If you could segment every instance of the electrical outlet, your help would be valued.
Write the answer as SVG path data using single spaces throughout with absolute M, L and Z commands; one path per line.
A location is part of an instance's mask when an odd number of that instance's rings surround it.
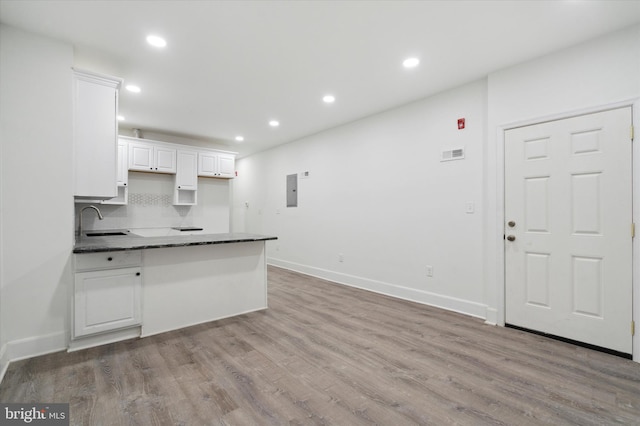
M 475 206 L 474 202 L 467 202 L 465 205 L 465 212 L 468 214 L 473 214 L 475 211 Z
M 344 257 L 342 253 L 339 253 L 338 256 L 338 261 L 340 262 L 344 262 Z
M 426 268 L 426 273 L 428 277 L 433 277 L 433 267 L 431 265 L 427 265 Z

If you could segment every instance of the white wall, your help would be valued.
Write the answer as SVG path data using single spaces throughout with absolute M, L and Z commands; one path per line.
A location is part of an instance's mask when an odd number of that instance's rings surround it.
M 1 180 L 0 193 L 2 212 L 0 225 L 1 263 L 0 279 L 1 309 L 1 342 L 4 355 L 0 372 L 4 372 L 7 360 L 65 348 L 66 343 L 67 323 L 67 293 L 71 280 L 69 261 L 73 244 L 72 147 L 71 68 L 73 61 L 73 50 L 70 46 L 1 25 L 0 30 L 0 108 Z
M 636 128 L 640 118 L 640 25 L 488 75 L 487 81 L 476 82 L 418 102 L 239 160 L 239 176 L 233 183 L 234 206 L 232 228 L 275 235 L 280 239 L 269 244 L 268 256 L 271 263 L 337 281 L 441 306 L 485 318 L 488 323 L 504 323 L 503 200 L 503 155 L 502 132 L 507 126 L 634 102 Z M 300 181 L 300 208 L 285 208 L 285 175 L 309 170 L 311 177 Z M 466 145 L 467 159 L 457 163 L 438 163 L 439 147 Z M 634 307 L 636 323 L 640 323 L 640 242 L 635 238 Z M 634 221 L 640 224 L 640 150 L 634 150 Z M 464 132 L 455 130 L 455 118 L 465 116 L 470 126 Z M 476 214 L 464 214 L 465 201 L 475 201 Z M 640 360 L 640 335 L 634 339 L 635 360 Z M 434 265 L 434 278 L 425 278 L 426 264 Z M 338 253 L 344 253 L 344 264 L 337 261 Z
M 482 247 L 482 171 L 485 130 L 486 82 L 481 80 L 427 99 L 312 136 L 238 161 L 239 176 L 233 181 L 234 211 L 233 229 L 276 235 L 279 239 L 268 244 L 268 259 L 270 263 L 372 290 L 477 315 L 484 316 L 481 251 Z M 285 197 L 286 175 L 308 171 L 311 177 L 298 180 L 298 208 L 287 208 Z M 440 150 L 466 147 L 466 159 L 440 163 Z M 467 129 L 457 130 L 457 118 L 466 117 Z M 465 213 L 467 201 L 474 204 L 475 214 Z M 426 277 L 426 265 L 433 265 L 433 277 Z M 338 262 L 339 253 L 345 260 Z
M 637 129 L 639 121 L 640 77 L 640 25 L 507 69 L 492 73 L 488 78 L 488 130 L 485 172 L 485 202 L 488 212 L 497 212 L 497 215 L 487 215 L 484 225 L 487 235 L 485 249 L 485 299 L 488 305 L 487 319 L 491 322 L 504 323 L 504 275 L 502 234 L 504 221 L 503 206 L 503 130 L 515 124 L 528 124 L 541 121 L 546 118 L 556 118 L 582 112 L 598 110 L 605 106 L 635 103 L 635 124 Z M 639 242 L 636 237 L 634 263 L 634 303 L 635 321 L 640 325 L 640 262 L 637 254 L 640 250 Z M 634 221 L 640 224 L 640 154 L 635 148 L 634 159 Z M 637 332 L 634 344 L 635 361 L 640 361 L 640 339 Z

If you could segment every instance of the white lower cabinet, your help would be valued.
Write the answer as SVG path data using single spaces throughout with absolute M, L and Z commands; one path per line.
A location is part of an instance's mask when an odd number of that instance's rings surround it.
M 73 339 L 141 325 L 142 315 L 142 306 L 141 251 L 132 251 L 130 252 L 112 252 L 81 254 L 76 254 L 76 261 L 73 306 Z

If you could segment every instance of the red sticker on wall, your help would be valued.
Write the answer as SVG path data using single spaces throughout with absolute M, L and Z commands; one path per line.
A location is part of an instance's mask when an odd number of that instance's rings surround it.
M 459 118 L 457 122 L 458 124 L 458 129 L 464 129 L 465 127 L 465 118 Z

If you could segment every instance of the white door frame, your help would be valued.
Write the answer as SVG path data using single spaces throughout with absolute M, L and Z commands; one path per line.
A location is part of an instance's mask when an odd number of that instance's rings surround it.
M 505 326 L 505 288 L 506 284 L 505 273 L 505 255 L 503 234 L 505 219 L 504 215 L 505 201 L 505 175 L 504 170 L 505 160 L 504 155 L 505 133 L 509 129 L 577 116 L 612 109 L 631 106 L 633 114 L 633 124 L 637 129 L 634 139 L 634 145 L 640 143 L 640 98 L 630 100 L 560 113 L 542 117 L 504 124 L 497 126 L 496 143 L 496 194 L 495 229 L 493 241 L 497 250 L 496 263 L 496 316 L 495 321 L 488 319 L 487 323 L 494 323 L 501 326 Z M 633 254 L 632 279 L 633 302 L 632 306 L 633 316 L 636 326 L 636 331 L 633 337 L 633 360 L 640 363 L 640 238 L 640 149 L 633 146 L 632 151 L 633 158 L 632 167 L 633 180 L 632 201 L 633 210 L 632 214 L 633 220 L 637 225 L 637 231 L 632 246 Z

